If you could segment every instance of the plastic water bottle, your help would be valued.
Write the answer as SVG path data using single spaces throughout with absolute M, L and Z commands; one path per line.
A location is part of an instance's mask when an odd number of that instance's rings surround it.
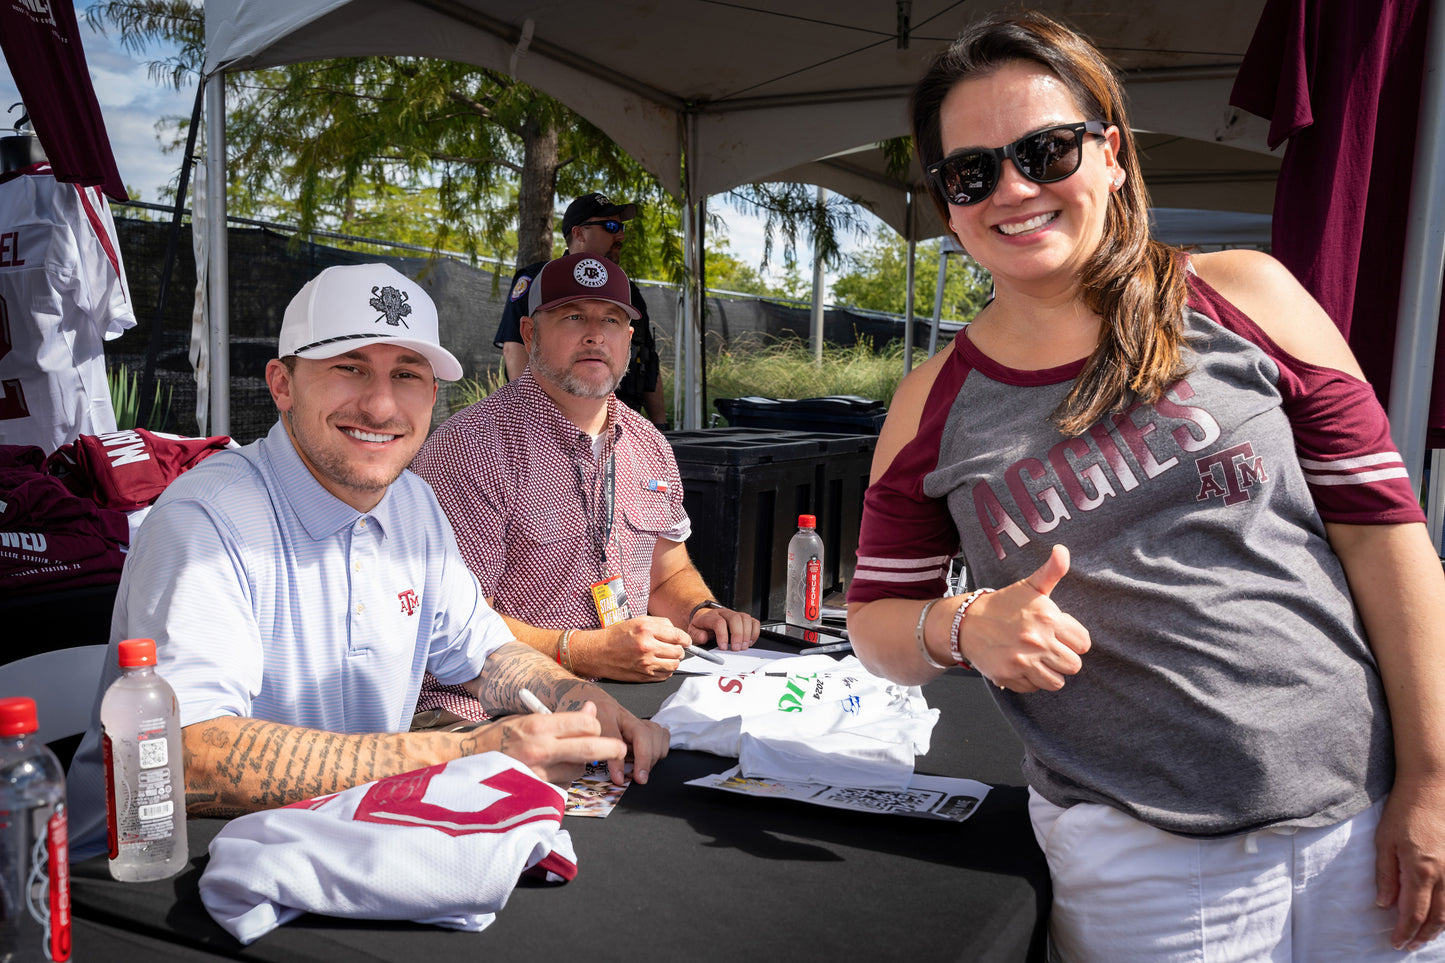
M 785 618 L 788 623 L 816 628 L 821 625 L 822 577 L 824 545 L 816 530 L 816 518 L 808 513 L 798 517 L 798 530 L 789 542 L 788 553 Z
M 54 754 L 35 738 L 37 727 L 36 704 L 31 698 L 0 698 L 0 961 L 62 961 L 70 958 L 71 944 L 67 815 L 64 772 Z
M 131 639 L 119 643 L 119 662 L 123 674 L 109 687 L 102 701 L 101 712 L 106 778 L 110 871 L 115 880 L 146 881 L 165 879 L 181 872 L 189 860 L 185 818 L 182 744 L 176 695 L 169 684 L 155 672 L 155 642 L 149 639 Z

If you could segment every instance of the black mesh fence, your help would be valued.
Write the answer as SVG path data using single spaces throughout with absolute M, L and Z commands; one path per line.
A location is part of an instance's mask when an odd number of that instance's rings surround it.
M 232 227 L 228 232 L 230 303 L 230 434 L 243 444 L 263 435 L 275 421 L 275 409 L 264 379 L 265 363 L 273 357 L 285 306 L 305 283 L 329 265 L 383 261 L 423 283 L 438 307 L 442 341 L 461 361 L 467 378 L 482 381 L 500 369 L 501 357 L 492 340 L 510 285 L 511 271 L 498 272 L 447 257 L 400 257 L 294 240 L 288 235 L 260 227 Z M 196 384 L 189 358 L 196 279 L 190 224 L 185 224 L 178 243 L 164 314 L 160 319 L 154 379 L 162 394 L 164 416 L 152 418 L 149 427 L 189 435 L 200 433 L 196 416 Z M 107 365 L 142 373 L 155 321 L 170 223 L 117 217 L 116 226 L 138 325 L 107 346 Z M 707 348 L 782 337 L 808 338 L 810 315 L 808 307 L 750 298 L 709 297 L 706 308 Z M 902 319 L 835 308 L 824 312 L 824 340 L 846 345 L 865 335 L 880 347 L 903 334 Z M 678 291 L 669 285 L 641 283 L 664 366 L 674 363 L 673 335 L 680 304 Z M 443 383 L 432 421 L 438 423 L 468 397 L 468 385 Z M 928 322 L 915 320 L 915 345 L 927 345 Z

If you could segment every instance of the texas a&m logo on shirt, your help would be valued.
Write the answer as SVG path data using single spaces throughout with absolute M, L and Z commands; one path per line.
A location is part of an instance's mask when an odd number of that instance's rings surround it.
M 401 610 L 405 615 L 410 616 L 414 614 L 419 604 L 419 598 L 414 590 L 408 589 L 397 594 L 401 605 Z

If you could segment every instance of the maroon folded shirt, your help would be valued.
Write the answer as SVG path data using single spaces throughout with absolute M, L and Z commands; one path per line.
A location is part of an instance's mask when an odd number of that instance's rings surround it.
M 46 462 L 47 473 L 62 478 L 72 492 L 92 499 L 98 506 L 124 512 L 138 509 L 152 503 L 171 481 L 207 457 L 233 444 L 228 436 L 189 438 L 155 433 L 145 429 L 129 429 L 98 435 L 80 435 L 73 444 L 61 446 Z
M 43 472 L 37 457 L 41 450 L 32 446 L 0 446 L 0 596 L 13 596 L 40 589 L 81 587 L 118 582 L 129 537 L 129 525 L 125 513 L 101 508 L 89 499 L 75 495 L 58 479 Z

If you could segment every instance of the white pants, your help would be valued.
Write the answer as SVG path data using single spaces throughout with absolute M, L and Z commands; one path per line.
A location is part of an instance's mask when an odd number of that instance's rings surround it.
M 1397 911 L 1375 907 L 1374 836 L 1384 802 L 1329 828 L 1292 831 L 1265 831 L 1244 836 L 1212 839 L 1185 838 L 1159 830 L 1110 807 L 1088 803 L 1060 809 L 1030 790 L 1030 814 L 1036 836 L 1047 857 L 1052 881 L 1051 960 L 1067 963 L 1162 963 L 1201 963 L 1413 961 L 1445 961 L 1445 938 L 1412 953 L 1394 951 L 1389 942 Z

